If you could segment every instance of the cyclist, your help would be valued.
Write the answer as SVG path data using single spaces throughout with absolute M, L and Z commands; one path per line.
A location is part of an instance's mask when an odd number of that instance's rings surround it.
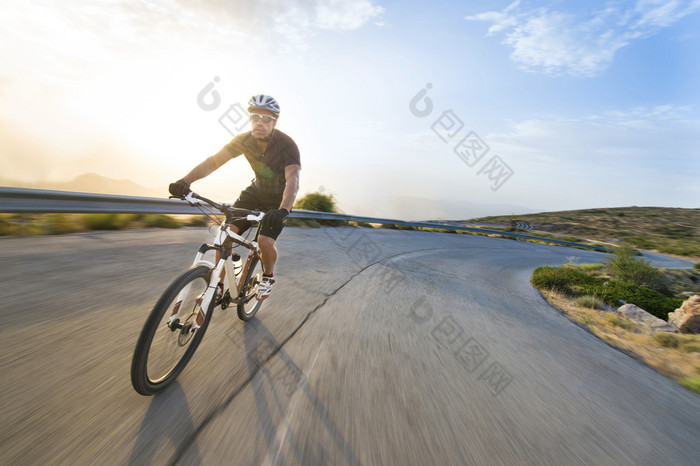
M 207 176 L 233 158 L 244 155 L 255 173 L 255 177 L 250 186 L 243 190 L 233 206 L 246 209 L 267 212 L 262 221 L 258 242 L 262 255 L 263 275 L 256 298 L 262 301 L 269 296 L 274 282 L 274 267 L 277 257 L 276 241 L 282 230 L 296 198 L 299 186 L 300 154 L 297 146 L 291 137 L 275 128 L 281 110 L 278 103 L 272 96 L 260 94 L 250 98 L 247 109 L 250 115 L 252 130 L 237 135 L 217 153 L 199 164 L 184 177 L 176 182 L 169 185 L 169 191 L 173 196 L 182 197 L 188 194 L 192 183 Z M 234 232 L 241 234 L 250 227 L 251 223 L 244 219 L 232 221 L 231 227 Z M 225 247 L 231 248 L 232 242 L 228 238 Z

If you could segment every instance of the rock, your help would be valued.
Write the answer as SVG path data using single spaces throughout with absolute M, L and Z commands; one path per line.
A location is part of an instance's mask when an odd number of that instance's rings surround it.
M 672 325 L 667 322 L 652 315 L 641 308 L 633 304 L 626 304 L 618 308 L 617 312 L 629 320 L 637 324 L 639 330 L 644 333 L 653 334 L 660 332 L 677 332 L 677 329 Z
M 669 313 L 668 318 L 669 322 L 682 333 L 700 333 L 700 296 L 696 295 L 684 301 L 680 308 L 675 310 L 674 312 Z

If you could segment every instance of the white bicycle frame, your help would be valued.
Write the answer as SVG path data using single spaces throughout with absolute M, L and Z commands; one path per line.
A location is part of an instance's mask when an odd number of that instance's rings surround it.
M 222 271 L 226 271 L 226 279 L 223 284 L 224 285 L 223 294 L 227 291 L 233 296 L 238 296 L 239 288 L 242 284 L 253 254 L 261 255 L 257 241 L 249 241 L 231 230 L 229 224 L 222 223 L 217 230 L 214 246 L 221 247 L 228 236 L 236 243 L 245 246 L 250 251 L 244 268 L 239 258 L 238 264 L 233 264 L 233 254 L 228 254 L 225 260 L 222 255 L 216 265 L 212 262 L 203 258 L 210 248 L 198 251 L 193 262 L 192 267 L 203 265 L 213 270 L 210 281 L 199 306 L 205 317 L 210 303 L 214 296 Z M 175 302 L 177 312 L 169 318 L 168 327 L 184 313 L 180 305 L 185 299 L 189 293 L 191 287 L 189 283 L 178 295 Z M 247 215 L 246 220 L 260 223 L 265 214 L 261 213 L 257 215 Z M 192 204 L 203 203 L 198 199 L 192 197 L 190 193 L 184 198 Z M 196 330 L 199 326 L 194 318 L 191 330 Z M 235 294 L 230 292 L 230 290 L 236 290 Z M 238 277 L 242 278 L 237 283 Z

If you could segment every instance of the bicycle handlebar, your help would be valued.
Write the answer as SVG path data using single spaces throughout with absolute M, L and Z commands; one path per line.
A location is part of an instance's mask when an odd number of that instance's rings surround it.
M 262 214 L 262 212 L 240 208 L 218 203 L 200 195 L 194 192 L 191 192 L 184 197 L 178 199 L 182 199 L 192 204 L 196 204 L 195 200 L 201 201 L 211 206 L 225 214 L 233 214 L 249 216 L 258 217 Z M 254 220 L 249 218 L 248 220 Z

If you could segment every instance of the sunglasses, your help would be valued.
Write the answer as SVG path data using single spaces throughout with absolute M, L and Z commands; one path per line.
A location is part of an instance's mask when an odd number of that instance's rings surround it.
M 267 114 L 251 113 L 250 115 L 250 119 L 252 122 L 256 122 L 260 120 L 261 120 L 265 123 L 269 123 L 276 120 L 277 119 Z

